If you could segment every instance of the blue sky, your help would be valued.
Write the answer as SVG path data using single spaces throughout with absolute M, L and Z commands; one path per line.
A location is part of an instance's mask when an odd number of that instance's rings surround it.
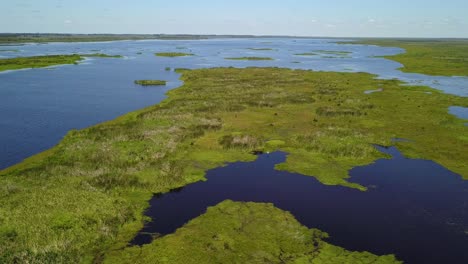
M 41 32 L 64 33 L 153 33 L 224 34 L 286 35 L 352 37 L 468 37 L 468 0 L 329 0 L 232 0 L 228 1 L 212 0 L 152 0 L 0 0 L 0 32 Z

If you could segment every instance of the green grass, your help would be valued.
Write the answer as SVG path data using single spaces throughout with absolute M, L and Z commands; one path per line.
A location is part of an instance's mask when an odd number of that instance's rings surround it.
M 204 179 L 205 172 L 229 162 L 253 160 L 257 157 L 249 153 L 253 150 L 280 150 L 290 153 L 285 163 L 279 164 L 276 168 L 315 177 L 324 184 L 345 186 L 365 190 L 362 186 L 347 181 L 349 170 L 354 167 L 369 164 L 380 158 L 389 157 L 373 149 L 372 144 L 391 145 L 391 138 L 405 138 L 412 141 L 393 143 L 408 157 L 433 160 L 468 179 L 468 128 L 464 121 L 448 114 L 448 107 L 454 105 L 468 107 L 468 99 L 445 94 L 427 87 L 401 86 L 397 80 L 377 80 L 374 75 L 359 73 L 318 72 L 272 68 L 180 70 L 184 85 L 167 93 L 168 98 L 161 103 L 86 129 L 70 131 L 56 147 L 0 172 L 0 263 L 89 263 L 100 260 L 106 255 L 124 248 L 144 223 L 143 211 L 154 193 L 162 193 Z M 267 238 L 255 236 L 254 229 L 245 234 L 260 244 Z M 366 95 L 364 91 L 382 87 L 382 92 Z M 159 246 L 168 248 L 171 241 L 168 236 Z M 286 247 L 297 245 L 285 240 Z M 232 215 L 232 221 L 243 219 Z M 173 248 L 167 254 L 171 254 L 177 250 Z
M 348 42 L 352 44 L 357 44 L 376 45 L 390 47 L 399 47 L 405 49 L 406 53 L 393 56 L 385 56 L 385 58 L 397 61 L 405 66 L 399 69 L 404 72 L 415 73 L 419 73 L 428 75 L 451 76 L 468 76 L 468 40 L 417 40 L 379 39 L 368 39 L 355 42 Z
M 328 236 L 327 234 L 315 229 L 309 229 L 303 226 L 289 213 L 276 208 L 271 204 L 233 202 L 228 200 L 208 209 L 205 214 L 192 220 L 175 233 L 156 240 L 151 244 L 140 247 L 130 247 L 124 250 L 111 253 L 106 259 L 104 263 L 182 263 L 186 264 L 213 263 L 381 263 L 400 263 L 393 255 L 389 255 L 380 257 L 367 252 L 351 252 L 332 245 L 324 241 Z
M 190 53 L 174 52 L 164 52 L 160 53 L 155 53 L 156 56 L 165 57 L 181 57 L 187 56 L 191 56 L 195 55 Z
M 115 58 L 120 58 L 123 56 L 117 55 L 110 55 L 95 53 L 97 54 L 83 54 L 61 55 L 49 55 L 43 56 L 23 57 L 3 59 L 0 59 L 0 71 L 13 70 L 29 68 L 40 68 L 58 65 L 72 64 L 76 64 L 80 61 L 87 57 Z
M 230 58 L 226 58 L 224 59 L 231 60 L 247 60 L 258 61 L 262 61 L 273 60 L 272 58 L 266 57 L 234 57 Z
M 160 80 L 136 80 L 135 83 L 136 84 L 144 86 L 162 86 L 166 85 L 166 81 Z

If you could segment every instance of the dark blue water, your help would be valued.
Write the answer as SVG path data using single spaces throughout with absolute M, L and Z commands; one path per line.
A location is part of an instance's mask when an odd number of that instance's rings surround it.
M 377 254 L 396 254 L 398 258 L 408 263 L 438 263 L 464 264 L 468 263 L 468 183 L 462 180 L 460 176 L 431 161 L 404 158 L 395 148 L 377 147 L 382 151 L 393 155 L 392 159 L 379 160 L 372 165 L 351 169 L 351 181 L 369 187 L 368 191 L 364 192 L 340 186 L 325 186 L 312 177 L 274 170 L 275 164 L 284 162 L 287 154 L 279 152 L 261 155 L 255 162 L 245 163 L 235 163 L 207 172 L 207 182 L 199 182 L 163 195 L 156 195 L 150 202 L 150 207 L 145 214 L 154 220 L 148 223 L 132 243 L 138 245 L 150 243 L 154 234 L 162 235 L 171 233 L 189 221 L 205 212 L 206 208 L 227 199 L 239 201 L 269 202 L 280 208 L 291 212 L 302 224 L 328 232 L 332 237 L 327 241 L 350 250 L 367 251 Z

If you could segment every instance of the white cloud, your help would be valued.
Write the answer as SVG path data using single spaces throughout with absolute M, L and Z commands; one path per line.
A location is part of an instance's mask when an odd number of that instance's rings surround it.
M 373 18 L 369 18 L 368 21 L 368 23 L 374 23 L 377 21 Z
M 333 24 L 326 24 L 326 27 L 331 28 L 336 28 L 337 26 Z
M 72 21 L 70 20 L 66 20 L 65 19 L 64 24 L 72 24 Z

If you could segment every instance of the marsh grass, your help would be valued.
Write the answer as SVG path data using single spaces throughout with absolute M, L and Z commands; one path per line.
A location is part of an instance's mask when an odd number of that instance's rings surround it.
M 233 202 L 228 200 L 209 208 L 206 213 L 192 220 L 174 234 L 157 239 L 151 244 L 140 247 L 130 247 L 122 251 L 116 252 L 108 257 L 104 263 L 150 263 L 156 260 L 164 260 L 169 263 L 176 263 L 193 264 L 218 262 L 219 263 L 379 263 L 383 264 L 400 263 L 393 255 L 377 256 L 367 252 L 351 252 L 332 245 L 324 241 L 329 235 L 316 229 L 309 229 L 303 226 L 289 213 L 276 208 L 271 204 Z
M 155 53 L 156 56 L 163 57 L 181 57 L 187 56 L 191 56 L 195 55 L 190 53 L 174 52 L 163 52 L 159 53 Z
M 444 94 L 426 87 L 402 86 L 397 80 L 376 80 L 373 75 L 362 73 L 317 72 L 272 68 L 217 68 L 188 71 L 179 68 L 184 86 L 167 92 L 168 98 L 161 103 L 86 129 L 70 131 L 56 147 L 0 172 L 0 263 L 89 263 L 103 259 L 108 252 L 118 253 L 142 226 L 144 221 L 143 212 L 153 193 L 162 193 L 203 179 L 206 171 L 234 161 L 251 161 L 256 158 L 250 152 L 282 150 L 289 153 L 286 163 L 278 164 L 276 168 L 315 177 L 324 184 L 345 186 L 365 190 L 362 186 L 347 181 L 349 169 L 368 164 L 387 156 L 375 150 L 372 144 L 387 145 L 394 144 L 408 157 L 433 160 L 468 179 L 467 127 L 465 121 L 448 114 L 448 107 L 454 105 L 468 107 L 468 99 Z M 147 254 L 180 254 L 178 244 L 168 237 L 155 246 L 158 250 Z M 276 243 L 271 236 L 282 228 L 272 228 L 267 237 L 257 236 L 254 229 L 246 229 L 245 234 L 254 243 Z M 295 233 L 286 232 L 284 246 L 293 253 L 296 244 L 289 243 Z M 193 244 L 193 251 L 183 250 L 188 254 L 198 254 L 199 244 Z M 228 217 L 233 221 L 241 221 L 242 217 L 234 213 Z M 384 91 L 377 93 L 363 93 L 380 86 Z M 392 142 L 391 138 L 406 138 L 412 142 Z M 221 220 L 208 227 L 228 225 Z M 263 216 L 251 218 L 262 222 Z M 247 247 L 238 252 L 251 252 Z M 158 248 L 168 248 L 167 252 Z
M 468 76 L 468 40 L 414 40 L 408 39 L 404 40 L 396 39 L 369 39 L 355 42 L 350 42 L 345 44 L 357 44 L 376 45 L 390 47 L 399 47 L 405 49 L 405 53 L 392 56 L 385 56 L 385 58 L 397 61 L 405 66 L 399 69 L 404 72 L 425 74 L 430 75 L 457 76 Z
M 167 82 L 162 80 L 136 80 L 134 83 L 138 85 L 147 86 L 162 86 L 166 85 Z
M 40 68 L 58 65 L 72 64 L 76 64 L 80 61 L 87 57 L 113 58 L 123 58 L 119 55 L 109 55 L 98 53 L 94 54 L 83 54 L 61 55 L 49 55 L 43 56 L 23 57 L 3 59 L 0 59 L 0 71 L 13 70 L 28 68 Z

